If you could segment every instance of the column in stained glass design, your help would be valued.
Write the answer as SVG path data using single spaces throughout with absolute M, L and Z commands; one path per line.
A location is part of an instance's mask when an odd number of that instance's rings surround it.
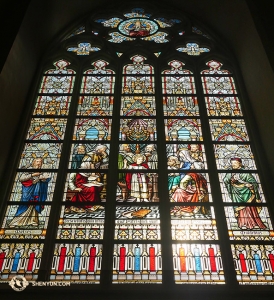
M 28 280 L 37 280 L 39 270 L 40 266 L 43 249 L 44 244 L 34 243 L 10 243 L 10 240 L 9 243 L 4 243 L 0 244 L 0 267 L 1 281 L 9 281 L 16 275 L 20 275 L 24 276 Z
M 173 61 L 169 63 L 171 69 L 163 71 L 162 83 L 164 115 L 170 117 L 164 120 L 165 124 L 166 149 L 167 159 L 169 200 L 172 204 L 170 208 L 173 257 L 174 278 L 176 284 L 197 283 L 217 284 L 224 283 L 224 275 L 219 245 L 217 244 L 218 234 L 208 175 L 206 171 L 207 163 L 201 128 L 201 122 L 199 118 L 199 110 L 193 74 L 188 70 L 183 68 L 184 64 L 179 61 Z M 182 244 L 187 240 L 189 244 Z
M 117 185 L 116 199 L 117 203 L 116 207 L 115 228 L 114 240 L 125 244 L 115 244 L 113 255 L 113 283 L 162 283 L 161 245 L 156 243 L 161 240 L 159 207 L 151 202 L 159 202 L 158 187 L 158 152 L 157 148 L 156 111 L 154 79 L 154 68 L 150 65 L 145 63 L 146 58 L 140 55 L 131 56 L 132 63 L 124 66 L 123 70 L 121 106 L 120 113 L 121 117 L 120 122 L 118 163 L 119 177 Z M 139 244 L 129 244 L 135 242 Z
M 50 280 L 77 282 L 85 281 L 91 284 L 100 284 L 100 277 L 102 261 L 102 244 L 95 244 L 91 243 L 87 244 L 66 244 L 56 244 L 53 256 L 51 271 Z
M 113 283 L 128 283 L 145 283 L 162 284 L 162 266 L 161 245 L 152 243 L 152 244 L 114 244 L 113 261 Z
M 13 239 L 45 239 L 51 207 L 51 203 L 55 187 L 56 177 L 56 172 L 58 168 L 61 154 L 63 141 L 66 128 L 68 114 L 75 77 L 75 71 L 69 68 L 70 63 L 65 60 L 59 60 L 53 64 L 55 68 L 46 71 L 42 79 L 36 100 L 35 105 L 26 138 L 25 143 L 18 166 L 18 171 L 16 175 L 4 218 L 0 233 L 1 239 L 9 239 L 9 244 L 2 244 L 0 255 L 6 260 L 1 262 L 5 265 L 1 275 L 2 280 L 6 279 L 13 274 L 23 274 L 28 279 L 36 279 L 42 254 L 43 244 L 27 244 L 11 243 Z
M 258 244 L 261 241 L 269 241 L 273 240 L 273 227 L 264 195 L 256 165 L 252 148 L 252 141 L 250 141 L 240 104 L 239 96 L 236 89 L 233 74 L 229 71 L 222 68 L 222 63 L 213 60 L 206 63 L 208 69 L 201 72 L 206 105 L 209 118 L 209 122 L 217 167 L 219 171 L 219 177 L 223 203 L 228 229 L 229 238 L 231 241 L 231 246 L 237 278 L 240 284 L 271 284 L 272 276 L 270 258 L 273 254 L 270 246 Z M 257 241 L 258 245 L 248 244 L 253 241 Z M 242 241 L 246 244 L 234 244 Z
M 240 285 L 252 285 L 254 284 L 259 285 L 273 285 L 274 271 L 274 249 L 273 245 L 264 245 L 254 244 L 250 245 L 246 244 L 236 244 L 231 246 L 233 256 L 237 279 Z
M 82 80 L 72 139 L 71 148 L 68 165 L 68 170 L 57 234 L 56 238 L 60 240 L 60 244 L 56 245 L 51 274 L 51 280 L 57 280 L 86 281 L 90 283 L 99 283 L 102 257 L 102 241 L 104 237 L 105 209 L 105 204 L 107 197 L 107 183 L 109 163 L 114 85 L 114 71 L 107 68 L 108 62 L 100 59 L 92 63 L 92 68 L 85 71 Z M 90 240 L 96 244 L 78 244 L 79 240 Z

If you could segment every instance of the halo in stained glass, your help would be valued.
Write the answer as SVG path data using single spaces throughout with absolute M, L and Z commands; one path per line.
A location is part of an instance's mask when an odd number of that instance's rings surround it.
M 134 37 L 142 37 L 154 34 L 158 29 L 158 27 L 157 23 L 151 20 L 140 18 L 134 18 L 132 19 L 126 20 L 120 23 L 118 27 L 118 30 L 123 34 L 127 36 Z

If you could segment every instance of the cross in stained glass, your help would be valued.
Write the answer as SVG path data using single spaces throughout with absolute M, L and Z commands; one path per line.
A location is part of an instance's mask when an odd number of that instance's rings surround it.
M 91 51 L 92 52 L 95 52 L 100 50 L 100 48 L 98 47 L 91 47 L 91 44 L 89 43 L 80 43 L 79 42 L 78 47 L 72 47 L 67 49 L 67 51 L 76 53 L 78 55 L 89 55 Z
M 193 56 L 197 56 L 201 54 L 201 53 L 208 52 L 211 50 L 207 48 L 200 48 L 198 44 L 194 43 L 188 43 L 187 42 L 186 47 L 180 47 L 176 49 L 177 51 L 187 53 L 189 55 Z

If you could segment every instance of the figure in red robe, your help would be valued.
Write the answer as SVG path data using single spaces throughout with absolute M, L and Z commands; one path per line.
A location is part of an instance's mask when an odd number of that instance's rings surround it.
M 103 184 L 97 181 L 99 176 L 92 173 L 86 173 L 71 173 L 69 180 L 69 189 L 76 192 L 74 196 L 72 197 L 71 202 L 77 204 L 81 204 L 81 207 L 70 206 L 66 208 L 66 212 L 72 211 L 73 212 L 83 212 L 87 211 L 91 208 L 93 204 L 100 202 L 100 193 L 103 188 Z M 90 169 L 90 162 L 83 162 L 80 169 Z
M 172 196 L 172 201 L 177 202 L 192 202 L 190 203 L 209 202 L 207 183 L 206 179 L 202 175 L 198 173 L 187 173 L 181 180 L 179 188 L 177 188 Z M 181 208 L 181 212 L 187 214 L 191 214 L 199 212 L 206 214 L 208 213 L 208 208 L 201 206 L 185 206 Z

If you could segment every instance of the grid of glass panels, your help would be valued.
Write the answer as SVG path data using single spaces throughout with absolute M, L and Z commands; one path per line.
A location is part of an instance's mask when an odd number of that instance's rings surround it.
M 57 175 L 57 171 L 59 164 L 67 122 L 67 118 L 70 106 L 71 96 L 73 90 L 75 75 L 75 71 L 69 68 L 70 63 L 65 60 L 54 61 L 54 68 L 46 71 L 42 78 L 36 99 L 25 142 L 14 180 L 12 191 L 7 205 L 5 215 L 1 227 L 1 231 L 0 238 L 9 242 L 1 244 L 0 260 L 1 280 L 7 280 L 17 274 L 24 275 L 28 280 L 37 279 L 44 244 L 38 243 L 38 240 L 44 240 L 46 235 Z M 29 243 L 24 243 L 24 239 L 33 242 Z M 14 241 L 19 239 L 23 241 L 19 243 Z
M 109 162 L 114 91 L 115 75 L 114 71 L 108 68 L 108 62 L 103 60 L 97 60 L 92 63 L 92 68 L 84 72 L 82 79 L 77 108 L 74 125 L 67 172 L 63 200 L 56 239 L 69 244 L 56 244 L 53 259 L 50 280 L 68 280 L 76 282 L 83 281 L 99 285 L 101 269 L 103 248 L 102 242 L 104 237 L 105 219 L 105 207 L 107 196 L 107 189 Z M 90 240 L 88 244 L 80 242 Z
M 231 246 L 237 278 L 239 284 L 271 284 L 272 278 L 272 250 L 273 246 L 260 244 L 260 242 L 273 240 L 273 229 L 257 169 L 252 150 L 252 141 L 250 141 L 239 100 L 239 98 L 233 77 L 231 72 L 222 68 L 222 63 L 215 60 L 211 60 L 206 63 L 207 69 L 201 72 L 203 88 L 211 135 L 222 195 L 223 206 L 227 223 L 229 239 L 231 240 Z M 255 246 L 252 242 L 256 242 Z
M 112 282 L 117 284 L 126 283 L 162 283 L 162 268 L 161 243 L 160 217 L 158 188 L 158 153 L 157 148 L 156 109 L 154 78 L 154 68 L 146 62 L 146 58 L 140 55 L 136 55 L 130 58 L 132 63 L 123 66 L 122 89 L 122 94 L 121 98 L 118 161 L 118 179 L 116 191 L 116 204 L 115 223 Z
M 162 87 L 164 115 L 170 117 L 164 120 L 165 126 L 166 148 L 168 179 L 168 191 L 170 204 L 171 231 L 172 241 L 174 278 L 176 284 L 198 283 L 217 284 L 225 282 L 220 246 L 215 242 L 219 240 L 209 180 L 207 163 L 201 127 L 201 123 L 193 73 L 186 69 L 181 61 L 174 60 L 169 63 L 170 69 L 162 72 Z
M 111 284 L 162 284 L 166 271 L 163 262 L 168 259 L 165 251 L 170 245 L 170 266 L 175 284 L 227 284 L 221 250 L 225 245 L 230 246 L 238 283 L 242 285 L 273 284 L 274 262 L 273 238 L 274 234 L 269 208 L 266 201 L 254 157 L 252 141 L 247 130 L 235 81 L 231 72 L 222 68 L 222 63 L 216 60 L 206 61 L 206 69 L 195 75 L 190 69 L 192 58 L 187 59 L 187 65 L 182 61 L 192 52 L 175 54 L 182 58 L 164 62 L 162 53 L 155 49 L 153 58 L 139 54 L 130 56 L 122 52 L 120 45 L 114 63 L 93 54 L 90 67 L 85 65 L 77 84 L 77 91 L 73 90 L 76 74 L 69 62 L 63 59 L 54 62 L 54 68 L 44 72 L 36 98 L 35 105 L 7 204 L 0 232 L 0 277 L 2 282 L 7 282 L 16 274 L 24 275 L 27 280 L 38 280 L 40 267 L 43 262 L 43 251 L 51 242 L 52 258 L 46 267 L 49 272 L 48 280 L 95 284 L 106 283 L 107 276 L 102 276 L 102 271 L 109 272 Z M 171 43 L 167 32 L 156 32 L 160 28 L 175 27 L 182 22 L 178 19 L 156 18 L 152 22 L 142 8 L 136 8 L 124 15 L 128 20 L 117 18 L 94 20 L 103 27 L 118 28 L 109 32 L 108 42 L 118 44 L 140 39 L 157 43 Z M 48 227 L 53 219 L 57 220 L 54 238 L 48 243 L 46 239 Z M 87 33 L 87 27 L 82 26 L 66 38 Z M 219 183 L 214 176 L 211 154 L 214 154 Z M 195 27 L 189 27 L 191 32 L 209 37 Z M 164 245 L 166 230 L 170 232 L 169 246 Z M 220 226 L 220 208 L 224 211 L 225 222 Z M 66 167 L 61 169 L 61 152 L 67 162 Z M 170 222 L 167 229 L 162 227 L 167 215 Z M 188 31 L 180 27 L 179 35 L 184 36 Z M 110 161 L 114 146 L 117 157 Z M 121 74 L 115 74 L 112 66 L 121 70 Z M 224 235 L 224 223 L 227 224 L 228 234 Z M 193 59 L 205 53 L 198 51 Z M 161 63 L 152 65 L 160 57 Z M 112 249 L 103 249 L 103 245 L 108 245 Z M 100 36 L 99 28 L 93 35 Z M 161 159 L 165 161 L 160 169 Z M 162 187 L 164 180 L 165 174 L 167 181 Z M 147 35 L 152 30 L 154 35 Z M 160 127 L 164 132 L 157 132 Z

